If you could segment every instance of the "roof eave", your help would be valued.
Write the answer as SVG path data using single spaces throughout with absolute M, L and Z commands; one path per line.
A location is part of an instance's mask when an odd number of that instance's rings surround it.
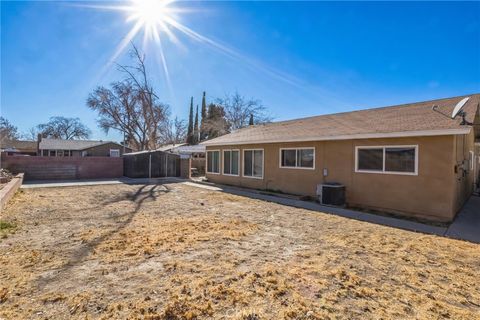
M 428 136 L 457 135 L 469 134 L 471 130 L 470 125 L 463 128 L 434 130 L 410 131 L 399 132 L 381 133 L 371 133 L 347 135 L 330 136 L 320 137 L 308 137 L 285 139 L 257 140 L 230 142 L 216 142 L 212 140 L 211 142 L 203 142 L 204 145 L 209 146 L 234 145 L 254 144 L 277 143 L 297 142 L 320 141 L 345 140 L 362 139 L 387 138 L 400 138 L 405 137 Z

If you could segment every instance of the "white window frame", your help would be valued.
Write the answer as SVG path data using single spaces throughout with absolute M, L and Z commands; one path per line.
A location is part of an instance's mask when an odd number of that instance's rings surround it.
M 243 149 L 242 152 L 242 177 L 247 178 L 263 180 L 264 178 L 265 172 L 265 165 L 264 167 L 265 159 L 265 153 L 263 148 L 254 148 L 252 149 Z M 245 175 L 244 169 L 245 165 L 245 152 L 247 151 L 251 151 L 253 152 L 252 161 L 252 175 L 253 173 L 254 153 L 254 151 L 262 151 L 262 177 L 252 176 Z
M 280 148 L 279 151 L 279 168 L 288 169 L 292 169 L 311 170 L 315 170 L 315 168 L 316 152 L 315 147 L 293 147 L 291 148 Z M 297 154 L 298 150 L 313 150 L 313 167 L 303 167 L 297 166 L 298 155 Z M 295 167 L 287 166 L 283 166 L 282 163 L 282 151 L 284 150 L 297 150 L 295 158 Z
M 109 157 L 120 157 L 120 149 L 110 149 L 109 155 L 111 156 Z M 114 151 L 118 152 L 118 156 L 112 156 L 112 151 Z
M 241 171 L 240 164 L 240 156 L 241 154 L 240 149 L 223 149 L 222 152 L 222 160 L 221 165 L 222 163 L 222 169 L 221 171 L 223 175 L 230 176 L 240 176 L 240 169 Z M 237 173 L 239 174 L 233 174 L 225 173 L 224 161 L 223 161 L 225 158 L 225 152 L 230 152 L 230 170 L 232 167 L 232 159 L 231 152 L 235 152 L 233 151 L 237 151 L 238 153 L 237 167 L 239 172 Z
M 419 152 L 419 145 L 382 145 L 378 146 L 355 146 L 355 173 L 365 173 L 384 174 L 401 175 L 405 175 L 418 176 Z M 385 171 L 386 151 L 387 148 L 415 148 L 415 172 L 405 172 Z M 358 169 L 358 160 L 359 162 L 358 153 L 358 149 L 383 149 L 383 166 L 381 171 L 371 170 L 362 170 Z
M 205 157 L 206 155 L 206 164 L 205 169 L 206 173 L 211 174 L 220 175 L 221 171 L 222 171 L 221 166 L 222 168 L 222 163 L 221 150 L 219 149 L 215 149 L 211 150 L 206 150 Z M 209 172 L 208 169 L 208 153 L 211 152 L 217 152 L 215 151 L 219 152 L 219 162 L 218 166 L 219 170 L 218 172 Z

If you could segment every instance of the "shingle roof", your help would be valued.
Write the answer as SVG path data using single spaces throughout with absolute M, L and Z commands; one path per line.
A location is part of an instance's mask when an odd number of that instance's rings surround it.
M 205 145 L 199 144 L 195 145 L 184 145 L 176 147 L 172 149 L 172 152 L 183 154 L 199 153 L 203 153 L 207 150 L 206 149 Z
M 468 131 L 471 126 L 460 125 L 462 117 L 458 116 L 453 120 L 431 109 L 432 105 L 438 105 L 437 110 L 450 116 L 456 104 L 466 96 L 462 96 L 394 106 L 317 116 L 293 120 L 250 126 L 202 143 L 206 145 L 217 145 L 304 141 L 339 140 L 357 138 L 392 137 L 400 134 L 409 135 L 432 135 Z M 480 100 L 480 94 L 472 94 L 463 109 L 467 114 L 466 121 L 473 122 Z
M 70 140 L 56 139 L 42 138 L 40 144 L 39 149 L 45 150 L 49 149 L 52 150 L 58 149 L 56 150 L 83 150 L 100 145 L 108 143 L 114 143 L 116 142 L 98 140 L 100 141 L 92 140 Z
M 1 149 L 8 149 L 25 150 L 29 150 L 36 151 L 37 147 L 37 141 L 19 140 L 5 140 L 1 142 Z

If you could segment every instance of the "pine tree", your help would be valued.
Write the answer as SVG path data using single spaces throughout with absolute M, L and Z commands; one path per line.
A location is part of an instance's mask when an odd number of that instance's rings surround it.
M 193 144 L 198 144 L 199 140 L 200 140 L 199 133 L 199 129 L 198 112 L 198 106 L 197 104 L 196 111 L 195 120 L 194 124 L 193 135 Z
M 201 116 L 200 135 L 200 141 L 202 141 L 206 139 L 207 135 L 207 131 L 205 127 L 205 123 L 207 120 L 208 115 L 207 114 L 206 97 L 206 93 L 204 90 L 203 94 L 201 112 Z
M 254 125 L 254 120 L 253 113 L 250 114 L 249 125 Z
M 187 137 L 187 141 L 185 141 L 189 144 L 192 144 L 193 142 L 193 128 L 194 130 L 193 123 L 193 97 L 191 97 L 190 109 L 188 126 Z

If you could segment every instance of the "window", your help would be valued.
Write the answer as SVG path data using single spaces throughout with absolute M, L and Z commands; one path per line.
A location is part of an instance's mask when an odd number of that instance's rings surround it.
M 118 149 L 110 149 L 110 157 L 120 157 L 120 150 Z
M 356 172 L 388 173 L 397 174 L 407 174 L 414 175 L 418 174 L 418 146 L 376 146 L 374 147 L 356 147 Z
M 224 150 L 223 153 L 223 173 L 226 175 L 233 175 L 238 176 L 239 174 L 239 150 Z
M 290 149 L 280 149 L 280 168 L 303 168 L 314 169 L 315 152 L 314 148 L 294 148 Z
M 220 172 L 220 151 L 216 150 L 214 151 L 207 151 L 207 173 L 212 173 L 219 174 Z
M 50 156 L 53 157 L 51 156 L 55 157 L 56 155 L 56 150 L 49 150 L 49 156 Z
M 244 158 L 243 176 L 247 177 L 263 179 L 263 165 L 264 167 L 263 158 L 263 149 L 253 149 L 249 150 L 244 150 Z

